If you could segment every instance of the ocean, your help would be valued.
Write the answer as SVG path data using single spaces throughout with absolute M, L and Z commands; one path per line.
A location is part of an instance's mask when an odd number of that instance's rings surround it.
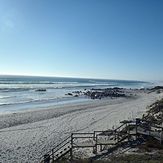
M 0 76 L 0 114 L 11 113 L 16 113 L 16 112 L 46 108 L 53 106 L 77 102 L 87 101 L 91 99 L 84 97 L 78 97 L 78 98 L 66 95 L 68 93 L 75 91 L 83 91 L 86 89 L 88 90 L 92 88 L 108 88 L 112 87 L 135 88 L 145 88 L 151 86 L 151 83 L 147 82 L 139 81 L 114 80 L 91 79 L 74 78 L 52 77 L 40 77 L 18 76 Z M 36 91 L 39 89 L 46 89 L 46 91 Z

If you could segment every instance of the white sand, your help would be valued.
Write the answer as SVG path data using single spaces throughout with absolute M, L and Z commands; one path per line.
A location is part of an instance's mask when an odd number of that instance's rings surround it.
M 119 121 L 122 120 L 142 115 L 146 111 L 146 107 L 154 102 L 159 99 L 163 97 L 163 93 L 159 94 L 154 93 L 146 93 L 137 91 L 137 96 L 134 98 L 124 98 L 112 99 L 93 100 L 87 103 L 71 104 L 65 106 L 59 107 L 50 108 L 45 110 L 34 111 L 14 114 L 2 115 L 0 117 L 0 162 L 5 163 L 16 162 L 20 163 L 31 162 L 38 162 L 39 158 L 48 151 L 70 134 L 72 132 L 91 132 L 95 130 L 105 130 L 112 127 L 114 125 L 118 125 Z

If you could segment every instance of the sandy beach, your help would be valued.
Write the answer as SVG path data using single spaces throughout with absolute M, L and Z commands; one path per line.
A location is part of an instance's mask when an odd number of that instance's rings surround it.
M 0 0 L 0 163 L 50 163 L 54 162 L 69 163 L 103 162 L 120 163 L 124 162 L 131 163 L 158 163 L 160 159 L 163 163 L 163 77 L 162 73 L 163 67 L 163 0 L 107 0 L 103 1 L 97 0 L 70 0 Z
M 124 97 L 116 98 L 108 98 L 92 100 L 85 102 L 74 103 L 60 106 L 49 107 L 48 109 L 44 110 L 29 111 L 9 114 L 0 115 L 0 162 L 5 163 L 5 162 L 10 163 L 17 162 L 21 163 L 28 162 L 39 162 L 40 158 L 57 144 L 62 141 L 65 137 L 69 136 L 73 132 L 91 132 L 95 130 L 105 130 L 114 126 L 118 126 L 120 121 L 126 119 L 130 119 L 141 116 L 146 111 L 146 107 L 163 97 L 163 93 L 150 92 L 141 90 L 133 90 L 134 96 L 129 98 Z

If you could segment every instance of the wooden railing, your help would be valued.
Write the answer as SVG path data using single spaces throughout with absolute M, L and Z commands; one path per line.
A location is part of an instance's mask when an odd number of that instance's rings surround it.
M 71 136 L 68 137 L 56 146 L 51 150 L 44 155 L 41 159 L 41 162 L 39 163 L 48 163 L 53 162 L 61 157 L 70 150 L 71 150 Z
M 73 160 L 73 150 L 76 148 L 91 148 L 93 149 L 93 153 L 97 154 L 98 152 L 98 147 L 100 147 L 100 151 L 104 149 L 103 147 L 108 146 L 106 145 L 112 146 L 113 150 L 116 146 L 118 147 L 122 142 L 131 141 L 129 140 L 131 136 L 135 136 L 136 141 L 137 139 L 139 134 L 144 134 L 144 132 L 140 132 L 138 128 L 142 127 L 143 122 L 139 123 L 136 121 L 124 121 L 122 125 L 121 125 L 115 129 L 102 131 L 95 131 L 92 133 L 73 133 L 63 141 L 56 146 L 51 150 L 45 154 L 43 158 L 41 158 L 41 163 L 53 163 L 53 162 L 58 160 L 64 156 L 69 153 L 70 160 Z M 163 137 L 161 134 L 160 138 L 161 138 L 160 142 L 162 141 L 162 137 Z M 149 135 L 152 136 L 152 134 Z M 155 136 L 156 137 L 154 134 L 153 137 Z

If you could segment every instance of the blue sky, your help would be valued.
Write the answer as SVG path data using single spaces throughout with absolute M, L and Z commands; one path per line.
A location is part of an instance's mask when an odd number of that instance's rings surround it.
M 51 76 L 79 77 L 94 78 L 142 80 L 163 80 L 162 72 L 163 70 L 163 0 L 0 0 L 0 74 L 36 75 Z

